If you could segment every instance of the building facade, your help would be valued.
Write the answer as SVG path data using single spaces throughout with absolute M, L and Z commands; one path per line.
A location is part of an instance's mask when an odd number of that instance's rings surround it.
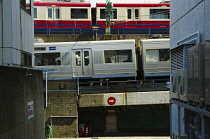
M 33 0 L 20 0 L 16 1 L 8 0 L 1 0 L 0 3 L 0 10 L 1 8 L 0 15 L 0 65 L 6 66 L 21 67 L 32 67 L 33 47 L 34 42 L 33 37 L 34 39 L 33 26 L 34 26 L 33 21 Z
M 210 6 L 210 0 L 171 0 L 170 31 L 170 36 L 171 40 L 170 44 L 171 58 L 171 90 L 170 88 L 171 96 L 171 138 L 174 139 L 180 138 L 193 139 L 199 139 L 210 138 L 210 115 L 208 97 L 208 79 L 207 81 L 208 73 L 207 75 L 208 67 L 208 54 L 210 34 L 210 17 L 209 15 L 210 11 L 208 7 Z
M 42 71 L 39 71 L 31 69 L 32 65 L 33 49 L 34 44 L 33 25 L 33 0 L 0 0 L 0 80 L 1 78 L 0 85 L 1 90 L 0 93 L 0 139 L 44 139 L 44 99 L 43 92 L 42 75 Z

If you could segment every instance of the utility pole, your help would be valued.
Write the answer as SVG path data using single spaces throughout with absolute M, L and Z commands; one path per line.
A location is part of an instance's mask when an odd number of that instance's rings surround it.
M 112 2 L 111 4 L 110 0 L 106 0 L 106 8 L 105 12 L 106 18 L 106 26 L 105 33 L 106 35 L 110 35 L 110 27 L 112 23 L 111 22 L 111 16 L 113 15 L 113 11 Z

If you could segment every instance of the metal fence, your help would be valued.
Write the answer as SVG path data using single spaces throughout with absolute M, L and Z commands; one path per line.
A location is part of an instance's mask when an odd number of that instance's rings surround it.
M 167 86 L 167 82 L 170 80 L 165 80 L 165 79 L 163 80 L 144 80 L 126 81 L 113 81 L 95 82 L 80 82 L 80 94 L 86 94 L 105 93 L 113 93 L 130 92 L 137 92 L 156 91 L 169 91 L 169 89 Z
M 34 27 L 34 34 L 39 35 L 104 35 L 105 33 L 105 26 L 101 25 L 58 25 L 41 25 L 35 24 Z M 169 35 L 169 25 L 112 25 L 111 28 L 111 34 L 114 35 L 156 35 L 154 34 L 163 35 Z
M 47 107 L 48 101 L 48 93 L 51 92 L 77 92 L 78 96 L 79 94 L 79 81 L 78 72 L 43 72 L 43 79 L 45 82 L 44 88 L 45 90 L 45 107 Z M 71 74 L 76 74 L 77 76 L 72 78 L 73 75 Z

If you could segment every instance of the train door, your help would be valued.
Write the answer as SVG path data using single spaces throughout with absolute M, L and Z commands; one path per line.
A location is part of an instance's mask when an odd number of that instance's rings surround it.
M 92 64 L 93 66 L 92 57 L 92 50 L 90 49 L 76 49 L 78 50 L 73 50 L 73 60 L 72 64 L 73 68 L 73 72 L 78 72 L 79 77 L 89 77 L 93 75 L 93 68 Z M 74 77 L 78 76 L 76 75 L 78 74 L 74 73 Z
M 140 19 L 140 15 L 139 17 L 140 13 L 140 12 L 139 8 L 128 8 L 127 11 L 127 19 L 130 20 L 135 21 Z
M 92 16 L 91 14 L 92 18 L 91 16 L 92 20 L 91 18 L 92 22 L 92 25 L 96 25 L 96 8 L 92 8 L 91 11 Z
M 60 8 L 56 7 L 48 7 L 47 10 L 47 16 L 48 20 L 60 20 Z

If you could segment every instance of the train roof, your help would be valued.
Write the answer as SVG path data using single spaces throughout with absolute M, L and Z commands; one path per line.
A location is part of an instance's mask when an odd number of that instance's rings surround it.
M 91 3 L 69 3 L 65 2 L 67 3 L 63 2 L 34 2 L 34 6 L 53 6 L 51 5 L 55 6 L 70 7 L 91 7 Z
M 170 41 L 170 38 L 167 38 L 163 39 L 152 39 L 140 40 L 143 42 L 157 42 L 166 41 Z
M 54 5 L 55 6 L 70 7 L 91 7 L 91 3 L 77 3 L 61 2 L 34 2 L 34 6 L 50 6 Z M 158 7 L 163 6 L 170 7 L 170 4 L 168 3 L 142 3 L 143 4 L 139 3 L 113 3 L 113 7 Z M 106 7 L 106 3 L 96 3 L 96 7 Z
M 163 6 L 170 7 L 170 5 L 169 3 L 165 4 L 167 3 L 158 3 L 160 4 L 154 3 L 147 3 L 149 4 L 144 3 L 140 4 L 141 3 L 113 3 L 113 7 L 158 7 Z M 96 3 L 96 7 L 106 7 L 106 3 Z
M 61 45 L 75 44 L 75 45 L 78 44 L 100 44 L 104 43 L 102 44 L 107 43 L 135 43 L 135 39 L 130 39 L 126 40 L 108 40 L 94 41 L 86 41 L 72 42 L 57 42 L 43 43 L 35 43 L 34 45 L 35 47 L 45 45 L 45 46 L 49 45 L 49 46 L 53 44 L 54 45 L 59 45 L 63 46 Z

